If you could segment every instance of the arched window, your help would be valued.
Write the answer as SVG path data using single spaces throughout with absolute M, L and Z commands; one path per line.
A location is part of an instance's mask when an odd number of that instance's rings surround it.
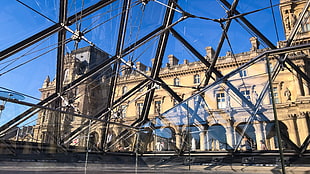
M 195 75 L 194 76 L 194 84 L 199 84 L 200 82 L 200 76 L 201 75 L 197 74 Z
M 179 78 L 174 78 L 174 84 L 175 86 L 179 86 L 180 85 L 180 81 Z
M 64 82 L 68 82 L 69 80 L 69 69 L 65 69 L 64 74 Z
M 124 86 L 122 89 L 122 94 L 125 94 L 127 91 L 127 86 Z
M 207 132 L 206 133 L 206 141 L 205 148 L 208 150 L 215 151 L 231 149 L 233 148 L 227 143 L 226 130 L 223 126 L 219 124 L 216 124 L 209 127 Z

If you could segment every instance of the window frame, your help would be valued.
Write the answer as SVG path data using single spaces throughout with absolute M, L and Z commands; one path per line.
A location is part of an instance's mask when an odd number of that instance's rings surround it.
M 310 16 L 310 12 L 308 11 L 307 10 L 304 16 L 304 19 L 302 20 L 301 27 L 302 32 L 309 32 L 310 30 L 310 21 L 309 20 Z M 300 12 L 299 17 L 301 14 Z
M 200 84 L 200 75 L 199 74 L 195 74 L 193 77 L 194 79 L 193 83 L 194 81 L 194 84 Z
M 162 108 L 162 102 L 159 100 L 155 100 L 154 103 L 154 114 L 160 114 L 162 109 L 161 106 Z M 157 111 L 158 107 L 157 103 L 158 104 L 159 102 L 159 111 Z
M 276 105 L 277 104 L 281 103 L 280 100 L 279 92 L 279 88 L 277 86 L 273 86 L 274 101 Z M 270 104 L 272 104 L 272 100 L 271 93 L 270 94 Z
M 120 108 L 121 113 L 120 111 L 120 116 L 122 119 L 126 118 L 127 114 L 126 115 L 127 111 L 127 105 L 121 105 Z
M 173 82 L 174 86 L 180 86 L 180 79 L 177 77 L 173 79 Z
M 226 100 L 226 95 L 225 91 L 217 91 L 216 94 L 216 99 L 217 109 L 223 109 L 227 107 L 226 102 L 227 98 Z
M 127 93 L 128 89 L 128 87 L 127 86 L 123 86 L 122 89 L 122 94 L 123 94 Z
M 240 92 L 244 97 L 248 99 L 248 101 L 251 101 L 251 92 L 249 88 L 242 88 L 239 90 Z M 243 101 L 242 100 L 242 106 L 244 107 L 248 105 Z
M 142 112 L 143 107 L 143 103 L 141 102 L 142 103 L 137 103 L 136 110 L 137 115 L 140 116 Z
M 240 70 L 239 72 L 239 76 L 242 78 L 243 77 L 247 77 L 248 75 L 247 70 Z

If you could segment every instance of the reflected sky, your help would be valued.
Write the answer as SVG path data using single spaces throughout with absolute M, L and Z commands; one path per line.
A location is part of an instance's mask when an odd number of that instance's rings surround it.
M 2 61 L 0 65 L 0 80 L 1 86 L 10 89 L 36 97 L 40 99 L 40 89 L 47 75 L 54 80 L 56 69 L 56 64 L 57 32 L 49 37 L 22 51 Z M 3 50 L 53 25 L 53 21 L 58 22 L 59 6 L 59 0 L 20 0 L 20 2 L 16 1 L 6 1 L 1 3 L 2 7 L 0 20 L 2 37 L 0 39 L 0 50 Z M 119 23 L 122 12 L 122 1 L 115 1 L 115 2 L 78 21 L 69 27 L 70 31 L 66 32 L 68 41 L 73 35 L 71 31 L 80 30 L 85 32 L 85 38 L 112 56 L 116 54 L 118 35 Z M 128 18 L 127 28 L 123 48 L 136 44 L 134 43 L 163 24 L 166 0 L 153 0 L 144 6 L 136 1 L 132 1 Z M 213 21 L 195 18 L 189 18 L 177 24 L 174 28 L 177 31 L 196 49 L 204 56 L 206 46 L 211 46 L 216 49 L 222 31 L 221 24 Z M 217 1 L 193 0 L 179 0 L 178 3 L 183 10 L 194 15 L 204 17 L 215 19 L 224 18 L 227 16 L 225 7 Z M 249 39 L 252 36 L 243 29 L 240 25 L 238 21 L 234 21 L 228 33 L 229 42 L 225 41 L 220 55 L 225 55 L 227 51 L 233 50 L 233 52 L 238 53 L 248 51 L 251 47 Z M 275 29 L 269 26 L 274 26 L 270 8 L 245 16 L 276 45 Z M 159 37 L 155 37 L 143 45 L 139 47 L 123 58 L 135 62 L 141 62 L 148 66 L 151 66 L 151 59 L 155 57 Z M 173 53 L 182 63 L 185 58 L 192 62 L 199 60 L 191 54 L 176 38 L 170 35 L 167 45 L 163 62 L 164 67 L 168 61 L 167 56 Z M 101 1 L 99 0 L 68 0 L 68 17 Z M 239 12 L 243 13 L 262 8 L 267 7 L 271 5 L 269 1 L 240 1 L 237 8 Z M 83 40 L 76 44 L 73 40 L 66 45 L 66 52 L 69 53 L 77 48 L 89 46 L 88 42 Z M 274 7 L 277 24 L 277 29 L 280 35 L 280 40 L 284 39 L 278 6 Z M 205 121 L 204 114 L 202 111 L 198 111 L 198 117 L 192 116 L 191 123 Z M 183 16 L 178 8 L 175 13 L 174 23 Z M 184 115 L 183 111 L 184 107 L 189 107 L 181 105 L 179 109 L 179 114 Z M 25 101 L 34 102 L 34 99 L 26 98 Z M 271 1 L 276 5 L 279 1 Z M 27 7 L 21 3 L 23 3 L 30 7 Z M 186 124 L 185 119 L 182 124 Z M 196 112 L 195 108 L 191 109 Z M 230 48 L 229 41 L 232 46 Z

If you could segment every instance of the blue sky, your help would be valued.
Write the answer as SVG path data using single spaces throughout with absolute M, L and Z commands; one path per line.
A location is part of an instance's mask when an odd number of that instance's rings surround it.
M 30 47 L 0 62 L 0 87 L 6 88 L 29 95 L 40 98 L 40 94 L 39 89 L 48 74 L 52 79 L 55 75 L 57 33 Z M 1 1 L 2 8 L 0 22 L 2 35 L 0 38 L 0 51 L 21 41 L 46 28 L 55 24 L 14 0 Z M 117 1 L 80 21 L 82 30 L 91 30 L 84 36 L 89 40 L 95 43 L 95 45 L 114 56 L 116 44 L 121 1 Z M 134 5 L 133 11 L 129 16 L 127 35 L 125 41 L 125 47 L 133 43 L 137 40 L 156 28 L 161 25 L 165 8 L 161 3 L 166 3 L 166 0 L 155 0 L 150 2 L 144 7 L 141 5 Z M 191 18 L 183 21 L 174 27 L 186 39 L 203 55 L 205 55 L 205 46 L 211 46 L 216 48 L 222 31 L 219 23 L 195 18 Z M 217 0 L 179 0 L 179 5 L 186 11 L 197 16 L 219 19 L 225 17 L 225 10 Z M 271 10 L 268 9 L 245 16 L 247 19 L 264 34 L 276 45 L 277 40 Z M 233 46 L 234 53 L 247 52 L 250 48 L 249 38 L 252 37 L 234 20 L 228 33 L 228 36 Z M 54 21 L 58 21 L 58 12 L 59 4 L 58 0 L 20 0 Z M 150 59 L 155 57 L 157 38 L 155 38 L 126 57 L 126 59 L 131 58 L 136 61 L 140 61 L 148 66 L 152 65 Z M 198 60 L 185 49 L 174 37 L 170 37 L 165 55 L 173 54 L 180 59 L 181 64 L 185 58 L 192 62 Z M 270 0 L 240 0 L 237 10 L 242 13 L 270 6 Z M 28 107 L 7 103 L 8 109 L 4 110 L 0 118 L 0 124 L 7 121 L 27 108 Z M 69 0 L 68 10 L 69 8 L 68 16 L 99 1 L 100 0 L 85 0 L 82 6 L 82 0 Z M 282 25 L 277 5 L 274 9 L 280 40 L 284 40 Z M 222 50 L 221 55 L 225 55 L 226 51 L 230 51 L 226 41 Z M 74 50 L 74 43 L 69 43 L 66 48 L 67 52 Z M 37 103 L 39 101 L 26 97 L 25 101 Z M 15 69 L 14 68 L 22 63 L 31 59 L 35 59 Z M 79 47 L 87 46 L 88 43 L 81 41 Z M 180 13 L 176 12 L 175 21 L 182 16 Z M 74 31 L 76 28 L 76 24 L 69 27 Z M 278 4 L 278 1 L 272 0 L 272 4 Z M 68 38 L 72 35 L 68 32 Z M 26 56 L 30 52 L 35 52 Z

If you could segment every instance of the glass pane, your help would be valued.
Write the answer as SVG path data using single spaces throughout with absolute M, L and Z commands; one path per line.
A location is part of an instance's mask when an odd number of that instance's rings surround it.
M 72 23 L 58 24 L 60 5 L 59 0 L 19 0 L 2 2 L 1 22 L 0 83 L 0 156 L 16 162 L 30 159 L 37 162 L 72 162 L 84 165 L 84 174 L 89 169 L 88 164 L 105 163 L 111 165 L 125 163 L 127 172 L 138 173 L 138 169 L 155 169 L 163 173 L 173 169 L 181 165 L 191 170 L 208 164 L 212 167 L 203 167 L 203 172 L 225 163 L 245 165 L 279 165 L 280 150 L 298 160 L 307 157 L 309 146 L 309 81 L 308 42 L 308 11 L 302 20 L 292 44 L 286 41 L 303 9 L 304 1 L 293 2 L 287 1 L 237 1 L 235 14 L 230 12 L 230 5 L 236 1 L 197 1 L 143 0 L 136 1 L 118 0 L 68 0 L 67 14 Z M 169 7 L 168 3 L 178 3 L 173 7 Z M 123 170 L 118 165 L 115 170 Z M 64 40 L 59 43 L 61 34 Z M 170 24 L 165 22 L 171 17 Z M 128 7 L 123 6 L 128 1 Z M 59 49 L 62 44 L 64 50 Z

